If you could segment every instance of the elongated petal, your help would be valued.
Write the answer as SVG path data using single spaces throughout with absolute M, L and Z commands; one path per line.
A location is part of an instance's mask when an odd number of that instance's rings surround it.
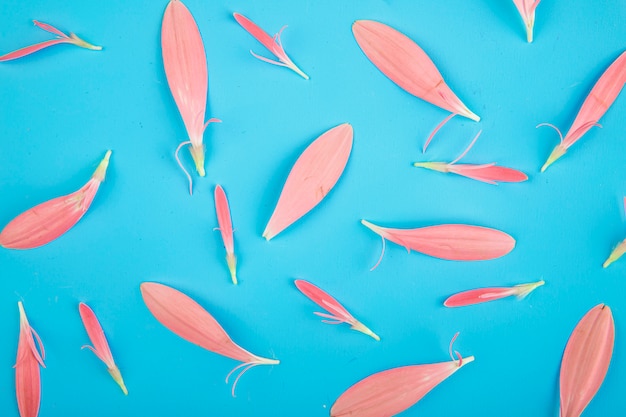
M 0 246 L 11 249 L 29 249 L 38 247 L 46 244 L 57 238 L 66 232 L 80 220 L 87 211 L 91 204 L 105 175 L 108 165 L 111 151 L 108 151 L 89 181 L 77 191 L 66 196 L 58 197 L 38 205 L 19 215 L 6 225 L 0 234 Z
M 569 339 L 562 359 L 560 375 L 560 383 L 561 417 L 579 417 L 600 387 L 608 370 L 613 351 L 615 332 L 613 317 L 610 308 L 604 304 L 600 304 L 589 310 L 577 325 Z
M 614 61 L 602 75 L 596 83 L 582 105 L 572 125 L 560 144 L 556 146 L 541 170 L 543 172 L 554 162 L 558 159 L 591 128 L 597 125 L 600 119 L 610 107 L 616 99 L 626 82 L 626 50 Z
M 363 219 L 361 223 L 385 239 L 386 239 L 405 247 L 408 251 L 413 250 L 438 258 L 450 260 L 467 261 L 485 260 L 494 259 L 506 255 L 515 247 L 515 240 L 509 235 L 499 230 L 477 226 L 458 224 L 448 224 L 412 229 L 404 229 L 386 228 L 375 225 Z
M 238 13 L 234 13 L 233 15 L 236 21 L 249 33 L 267 49 L 278 58 L 279 62 L 269 60 L 256 54 L 251 51 L 252 55 L 263 61 L 274 64 L 287 67 L 294 71 L 308 81 L 309 76 L 303 72 L 300 68 L 296 66 L 286 53 L 280 40 L 280 37 L 282 30 L 273 37 L 271 36 L 248 18 Z
M 445 83 L 439 71 L 425 52 L 412 40 L 400 32 L 384 24 L 375 21 L 365 20 L 359 20 L 354 23 L 352 29 L 356 40 L 362 50 L 375 66 L 395 83 L 411 94 L 437 106 L 456 114 L 478 121 L 481 119 L 465 106 Z
M 526 28 L 527 38 L 527 42 L 531 43 L 533 40 L 533 32 L 535 17 L 535 11 L 540 1 L 541 0 L 513 0 L 514 3 L 518 10 L 521 17 L 524 22 Z
M 291 170 L 282 191 L 276 207 L 267 225 L 263 235 L 268 241 L 318 205 L 335 185 L 344 170 L 351 152 L 353 137 L 353 130 L 351 125 L 346 123 L 331 129 L 320 136 L 302 153 Z
M 192 15 L 182 2 L 178 0 L 173 0 L 168 4 L 163 17 L 161 32 L 161 40 L 163 63 L 168 84 L 184 123 L 192 146 L 192 154 L 199 176 L 205 176 L 204 159 L 203 136 L 205 125 L 205 115 L 208 85 L 208 72 L 204 47 L 202 39 L 196 23 Z
M 520 171 L 510 168 L 491 165 L 490 164 L 481 166 L 470 164 L 455 164 L 450 167 L 450 172 L 472 179 L 484 182 L 492 183 L 503 182 L 522 182 L 527 180 L 528 178 L 526 174 Z
M 225 249 L 227 254 L 226 257 L 227 262 L 233 283 L 237 285 L 236 268 L 236 258 L 234 254 L 234 249 L 233 230 L 229 204 L 225 193 L 223 189 L 220 185 L 216 185 L 214 194 L 216 211 L 219 228 L 224 244 Z
M 388 417 L 393 416 L 407 409 L 416 403 L 435 387 L 466 364 L 474 361 L 474 356 L 462 359 L 461 363 L 453 361 L 424 365 L 418 365 L 399 367 L 374 374 L 362 380 L 351 387 L 338 398 L 331 409 L 331 417 Z
M 59 30 L 51 25 L 44 23 L 35 20 L 34 24 L 38 27 L 46 31 L 55 34 L 61 38 L 46 41 L 22 48 L 4 55 L 0 56 L 0 62 L 8 61 L 24 57 L 43 49 L 57 44 L 68 43 L 87 49 L 96 50 L 101 50 L 102 47 L 93 45 L 87 42 L 73 34 L 69 36 Z
M 162 284 L 154 283 L 142 283 L 140 288 L 144 302 L 150 311 L 161 324 L 182 338 L 212 352 L 243 362 L 248 362 L 278 363 L 278 361 L 261 358 L 236 345 L 216 320 L 204 309 L 192 299 L 181 292 Z
M 523 298 L 539 286 L 544 285 L 544 281 L 542 280 L 534 283 L 522 284 L 511 287 L 497 287 L 483 288 L 460 292 L 451 296 L 443 302 L 445 307 L 458 307 L 470 305 L 487 302 L 515 295 L 519 298 Z
M 15 367 L 15 372 L 16 394 L 19 412 L 21 417 L 37 417 L 39 409 L 41 395 L 40 372 L 39 365 L 43 366 L 43 347 L 40 343 L 42 354 L 40 355 L 35 346 L 35 342 L 32 337 L 36 334 L 29 325 L 22 303 L 18 301 L 18 306 L 20 314 L 20 329 L 17 356 Z
M 609 256 L 606 260 L 603 265 L 604 268 L 608 267 L 611 264 L 616 261 L 623 256 L 626 251 L 626 239 L 625 239 L 616 246 L 612 251 Z
M 296 287 L 307 297 L 324 309 L 330 313 L 329 319 L 336 320 L 336 323 L 343 322 L 350 324 L 352 329 L 359 331 L 370 336 L 378 341 L 380 340 L 379 336 L 374 333 L 368 328 L 353 317 L 337 300 L 320 288 L 304 280 L 296 280 L 295 283 Z M 315 313 L 323 317 L 327 317 L 327 314 Z
M 110 374 L 122 390 L 126 396 L 128 392 L 118 368 L 114 360 L 109 346 L 103 330 L 95 314 L 91 308 L 84 303 L 79 303 L 79 312 L 81 319 L 93 346 L 94 347 L 88 346 L 101 361 L 105 363 Z

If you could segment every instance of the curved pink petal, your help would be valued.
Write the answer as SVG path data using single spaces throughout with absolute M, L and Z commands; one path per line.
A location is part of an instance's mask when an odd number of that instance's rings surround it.
M 334 186 L 346 167 L 353 143 L 353 130 L 350 124 L 345 123 L 329 130 L 319 137 L 305 149 L 296 162 L 290 172 L 282 191 L 275 209 L 262 236 L 269 240 L 299 219 L 321 202 Z
M 89 181 L 77 191 L 66 196 L 58 197 L 38 205 L 22 213 L 8 223 L 0 233 L 0 246 L 11 249 L 29 249 L 38 247 L 48 243 L 62 235 L 78 222 L 88 210 L 96 194 L 101 183 L 104 179 L 108 165 L 111 151 L 108 151 Z
M 15 367 L 15 384 L 18 409 L 21 417 L 37 417 L 39 411 L 41 394 L 40 371 L 39 366 L 44 366 L 42 358 L 43 354 L 43 347 L 41 344 L 42 352 L 42 356 L 37 352 L 33 338 L 36 334 L 30 326 L 27 319 L 22 303 L 18 301 L 18 305 L 20 316 L 20 327 L 17 356 Z
M 369 20 L 359 20 L 354 23 L 352 28 L 356 41 L 365 54 L 379 70 L 400 87 L 411 94 L 448 111 L 479 122 L 480 118 L 468 109 L 451 90 L 444 81 L 439 71 L 425 52 L 412 40 L 400 32 L 384 24 Z
M 333 405 L 330 413 L 331 417 L 390 417 L 402 412 L 415 404 L 429 392 L 463 366 L 473 361 L 475 357 L 471 356 L 460 361 L 452 361 L 433 364 L 407 366 L 395 368 L 374 374 L 360 381 L 352 386 L 339 397 Z
M 626 82 L 626 50 L 609 66 L 596 83 L 582 105 L 572 125 L 560 144 L 556 146 L 541 170 L 543 172 L 549 166 L 566 153 L 566 151 L 584 135 L 588 130 L 597 125 L 600 119 L 606 112 L 617 98 L 623 87 Z
M 414 250 L 438 258 L 450 260 L 467 261 L 488 260 L 498 258 L 507 254 L 515 247 L 515 240 L 509 235 L 499 230 L 477 226 L 458 224 L 450 224 L 411 229 L 384 228 L 373 224 L 363 219 L 361 223 L 385 239 L 403 246 L 408 250 Z
M 614 346 L 615 330 L 611 309 L 602 303 L 589 310 L 576 326 L 569 339 L 563 355 L 560 374 L 560 398 L 561 404 L 560 417 L 579 417 L 599 389 L 608 370 Z

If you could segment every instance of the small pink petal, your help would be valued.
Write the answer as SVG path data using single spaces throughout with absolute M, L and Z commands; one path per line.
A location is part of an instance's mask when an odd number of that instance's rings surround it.
M 477 304 L 492 301 L 514 295 L 522 299 L 539 286 L 544 285 L 544 281 L 542 280 L 534 283 L 522 284 L 511 287 L 497 287 L 483 288 L 460 292 L 451 296 L 443 302 L 445 307 L 458 307 Z
M 16 394 L 19 412 L 21 417 L 37 417 L 39 411 L 41 394 L 40 370 L 39 365 L 44 366 L 43 361 L 43 346 L 39 341 L 42 352 L 41 356 L 37 351 L 33 337 L 36 334 L 29 324 L 23 307 L 22 303 L 18 301 L 18 305 L 20 316 L 20 328 L 17 355 L 15 367 L 15 374 Z
M 234 254 L 234 247 L 233 230 L 229 204 L 225 193 L 223 189 L 220 185 L 217 185 L 214 192 L 214 195 L 216 211 L 219 228 L 227 255 L 226 256 L 227 263 L 233 284 L 237 285 L 236 266 L 236 258 Z

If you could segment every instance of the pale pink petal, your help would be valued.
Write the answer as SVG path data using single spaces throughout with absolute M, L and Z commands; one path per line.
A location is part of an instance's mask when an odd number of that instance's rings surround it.
M 89 181 L 77 191 L 68 195 L 56 198 L 40 204 L 19 215 L 6 225 L 0 234 L 0 246 L 12 249 L 30 249 L 44 245 L 64 234 L 82 218 L 90 206 L 105 175 L 108 165 L 111 151 L 108 151 Z
M 109 346 L 103 330 L 95 314 L 91 308 L 84 303 L 79 303 L 79 312 L 81 319 L 93 346 L 87 346 L 100 360 L 104 362 L 107 367 L 109 372 L 126 396 L 128 392 L 118 368 L 114 360 Z
M 199 176 L 205 176 L 203 135 L 205 128 L 205 116 L 208 87 L 208 72 L 204 47 L 202 39 L 196 23 L 192 15 L 182 2 L 178 0 L 173 0 L 168 4 L 163 17 L 161 35 L 162 56 L 165 72 L 169 87 L 182 118 L 192 145 L 191 152 Z
M 602 75 L 596 83 L 582 105 L 572 125 L 560 144 L 555 147 L 548 159 L 541 169 L 542 172 L 558 159 L 591 128 L 598 125 L 600 119 L 615 101 L 626 82 L 626 52 L 622 52 L 620 56 L 614 61 Z
M 495 287 L 483 288 L 460 292 L 451 296 L 443 302 L 445 307 L 458 307 L 482 303 L 499 299 L 514 295 L 520 298 L 524 298 L 531 292 L 538 287 L 544 284 L 544 280 L 533 283 L 522 284 L 511 287 Z
M 64 39 L 55 39 L 39 43 L 26 47 L 17 50 L 4 55 L 0 56 L 0 62 L 8 61 L 24 57 L 40 50 L 48 47 L 54 45 L 64 43 L 71 43 L 71 41 L 67 39 L 63 38 Z
M 589 310 L 576 326 L 569 339 L 562 359 L 560 375 L 560 417 L 579 417 L 599 389 L 608 370 L 614 346 L 615 330 L 613 318 L 610 307 L 600 304 Z
M 352 329 L 359 331 L 370 336 L 378 341 L 380 340 L 379 336 L 374 333 L 368 328 L 357 320 L 334 298 L 320 288 L 304 280 L 296 280 L 295 283 L 296 287 L 306 296 L 321 307 L 330 312 L 332 314 L 330 315 L 315 312 L 319 316 L 337 320 L 339 322 L 344 322 L 350 324 Z
M 390 417 L 402 412 L 415 404 L 434 388 L 466 364 L 473 361 L 475 357 L 471 356 L 458 361 L 453 361 L 424 365 L 418 365 L 399 367 L 374 374 L 360 381 L 352 386 L 339 397 L 333 405 L 330 413 L 331 417 Z
M 225 255 L 233 283 L 237 285 L 236 268 L 236 258 L 234 254 L 234 247 L 233 230 L 229 204 L 225 193 L 223 189 L 220 185 L 217 185 L 214 192 L 214 195 L 216 211 L 219 228 L 227 255 Z
M 481 119 L 468 109 L 449 88 L 444 81 L 439 71 L 425 52 L 411 39 L 391 27 L 375 21 L 359 20 L 354 23 L 352 29 L 357 42 L 365 54 L 377 68 L 399 86 L 408 92 L 430 103 L 449 111 L 454 114 L 458 114 L 476 121 Z
M 526 174 L 520 171 L 510 168 L 497 166 L 489 164 L 479 166 L 471 164 L 456 164 L 449 167 L 449 171 L 462 176 L 481 181 L 494 184 L 498 182 L 522 182 L 527 180 L 528 178 Z
M 39 411 L 41 394 L 40 371 L 39 367 L 44 365 L 41 357 L 34 346 L 33 334 L 35 334 L 28 322 L 22 303 L 18 301 L 18 306 L 20 314 L 20 327 L 17 356 L 15 367 L 15 384 L 18 409 L 21 417 L 37 417 Z M 42 348 L 42 356 L 43 354 L 43 345 L 39 344 Z
M 539 4 L 540 0 L 513 0 L 513 1 L 519 12 L 525 25 L 527 34 L 527 40 L 530 44 L 533 40 L 533 32 L 535 17 L 535 10 Z
M 279 200 L 263 234 L 268 241 L 318 205 L 334 186 L 345 169 L 351 151 L 353 140 L 353 130 L 351 125 L 346 123 L 331 129 L 320 136 L 302 153 L 291 170 L 281 193 Z
M 458 224 L 448 224 L 412 229 L 404 229 L 386 228 L 375 225 L 363 219 L 361 223 L 384 238 L 405 247 L 408 251 L 413 250 L 438 258 L 450 260 L 467 261 L 488 260 L 498 258 L 507 254 L 515 247 L 515 240 L 509 235 L 499 230 L 477 226 Z
M 182 338 L 201 347 L 210 351 L 244 363 L 244 369 L 242 373 L 249 369 L 248 365 L 254 366 L 259 365 L 273 365 L 278 364 L 279 360 L 263 358 L 253 354 L 235 344 L 217 321 L 195 301 L 181 292 L 162 284 L 147 282 L 141 284 L 140 288 L 144 302 L 150 311 L 161 324 Z M 233 396 L 236 383 L 238 377 L 233 386 Z

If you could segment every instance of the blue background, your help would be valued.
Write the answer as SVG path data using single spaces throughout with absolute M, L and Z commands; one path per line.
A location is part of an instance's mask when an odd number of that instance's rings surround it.
M 602 264 L 615 244 L 626 236 L 622 199 L 626 192 L 626 97 L 622 94 L 600 122 L 605 128 L 592 130 L 542 175 L 538 171 L 559 139 L 549 128 L 534 129 L 537 124 L 550 121 L 566 132 L 595 81 L 626 46 L 626 4 L 621 0 L 544 0 L 537 9 L 534 44 L 526 44 L 523 24 L 512 2 L 503 0 L 381 1 L 184 1 L 197 21 L 204 40 L 210 75 L 207 115 L 224 121 L 206 129 L 207 177 L 196 181 L 192 198 L 172 152 L 187 136 L 164 77 L 160 47 L 160 24 L 167 1 L 8 0 L 0 6 L 0 50 L 4 53 L 51 37 L 31 24 L 35 18 L 105 47 L 98 53 L 63 44 L 15 62 L 0 64 L 0 226 L 34 205 L 84 185 L 107 148 L 114 150 L 107 177 L 87 215 L 67 234 L 40 249 L 24 251 L 0 250 L 0 409 L 4 416 L 17 416 L 13 372 L 18 334 L 17 300 L 23 301 L 32 326 L 39 332 L 47 351 L 46 369 L 42 370 L 41 417 L 74 415 L 117 416 L 326 416 L 337 397 L 352 384 L 373 373 L 397 366 L 448 361 L 448 341 L 460 330 L 455 349 L 477 358 L 402 415 L 551 416 L 558 415 L 558 373 L 563 350 L 574 325 L 593 306 L 605 302 L 613 309 L 617 335 L 612 363 L 603 385 L 584 415 L 590 416 L 626 414 L 622 399 L 626 368 L 623 335 L 626 331 L 626 259 L 603 270 Z M 399 89 L 367 60 L 352 37 L 351 24 L 358 19 L 377 19 L 409 35 L 430 55 L 455 93 L 483 120 L 479 123 L 455 117 L 438 135 L 425 155 L 420 152 L 426 136 L 447 113 Z M 315 210 L 268 243 L 261 236 L 292 164 L 309 143 L 326 130 L 346 121 L 356 130 L 351 158 L 337 186 Z M 141 301 L 139 283 L 156 280 L 186 292 L 212 313 L 236 342 L 257 355 L 281 359 L 279 366 L 254 368 L 240 380 L 235 399 L 223 379 L 236 362 L 187 343 L 157 323 Z M 384 226 L 415 227 L 444 223 L 468 223 L 503 229 L 518 240 L 516 250 L 498 260 L 464 263 L 433 259 L 390 243 L 379 269 L 368 272 L 380 254 L 380 238 L 358 223 L 363 218 Z M 464 160 L 469 163 L 495 162 L 528 172 L 528 182 L 495 186 L 411 167 L 412 161 L 451 161 L 481 128 L 484 134 Z M 313 313 L 319 309 L 294 288 L 295 278 L 307 279 L 328 291 L 383 338 L 380 343 L 343 326 L 324 326 Z M 94 355 L 79 348 L 89 342 L 76 309 L 80 300 L 91 305 L 101 321 L 130 393 L 125 398 Z M 272 34 L 288 23 L 282 39 L 289 55 L 312 79 L 307 82 L 291 71 L 257 61 L 247 52 L 268 53 L 231 18 L 237 10 Z M 441 305 L 446 296 L 465 289 L 539 281 L 547 282 L 524 301 L 509 299 L 461 309 L 446 309 Z M 224 186 L 232 208 L 240 285 L 231 285 L 213 206 L 213 187 Z M 193 166 L 187 151 L 181 152 L 188 168 Z

